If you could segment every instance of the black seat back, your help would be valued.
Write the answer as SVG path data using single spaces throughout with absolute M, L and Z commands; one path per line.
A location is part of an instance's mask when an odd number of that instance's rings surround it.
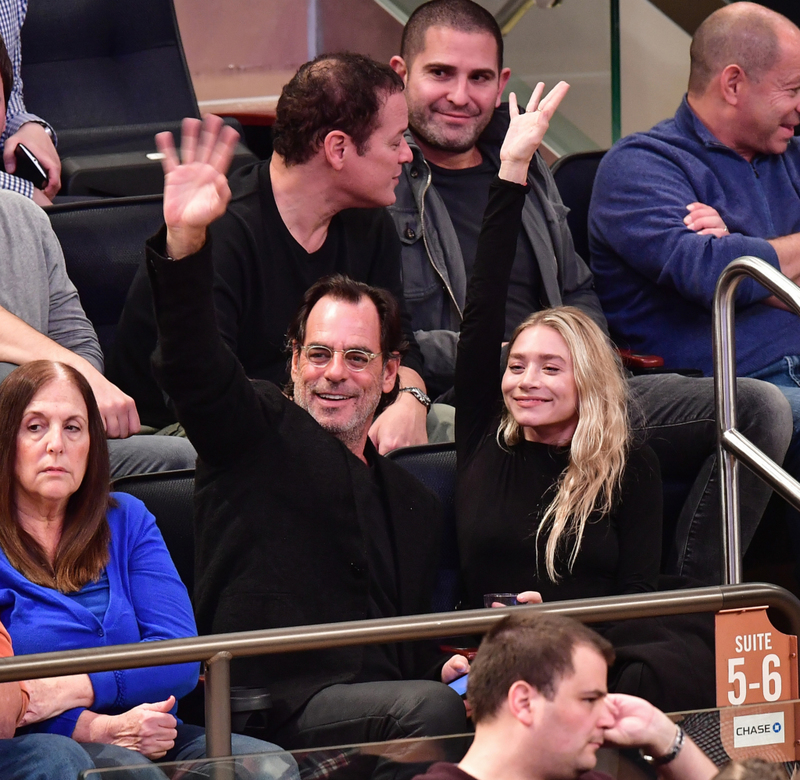
M 186 116 L 200 117 L 197 102 L 184 54 L 172 0 L 137 0 L 133 3 L 109 0 L 30 0 L 26 20 L 22 30 L 22 74 L 27 109 L 49 120 L 60 134 L 71 129 L 177 121 Z
M 563 202 L 571 210 L 567 218 L 576 251 L 588 265 L 589 259 L 588 214 L 593 186 L 599 164 L 606 153 L 605 149 L 572 154 L 561 158 L 554 163 L 551 170 Z
M 194 505 L 194 469 L 146 474 L 122 477 L 114 481 L 112 490 L 127 493 L 140 499 L 154 516 L 179 575 L 192 596 L 194 579 L 194 544 L 193 527 Z
M 48 209 L 48 216 L 63 249 L 68 274 L 78 289 L 84 310 L 94 326 L 104 352 L 108 358 L 112 348 L 117 325 L 133 278 L 145 255 L 145 241 L 159 229 L 163 221 L 161 196 L 145 196 L 132 198 L 108 199 L 58 205 Z
M 389 453 L 388 457 L 404 468 L 438 496 L 442 504 L 443 512 L 443 539 L 439 571 L 432 606 L 434 612 L 453 610 L 460 598 L 460 569 L 457 539 L 455 512 L 456 464 L 455 444 L 451 442 L 437 444 L 431 444 L 399 449 Z
M 24 54 L 21 69 L 27 108 L 50 122 L 58 134 L 58 148 L 62 161 L 62 195 L 114 197 L 161 193 L 163 186 L 161 163 L 155 154 L 154 134 L 167 130 L 178 136 L 183 117 L 201 117 L 182 45 L 172 0 L 137 0 L 128 3 L 115 0 L 31 0 L 21 35 Z M 255 162 L 257 158 L 243 145 L 238 144 L 230 170 Z M 241 128 L 235 120 L 225 120 L 240 132 Z

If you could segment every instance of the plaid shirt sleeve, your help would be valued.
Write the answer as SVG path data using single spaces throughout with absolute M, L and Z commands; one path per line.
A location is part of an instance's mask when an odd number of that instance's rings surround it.
M 4 171 L 0 171 L 0 189 L 4 189 L 13 191 L 32 199 L 34 189 L 33 185 L 30 181 Z
M 23 99 L 21 73 L 21 49 L 20 32 L 27 12 L 28 0 L 0 0 L 0 32 L 12 62 L 14 78 L 14 86 L 8 100 L 5 129 L 0 137 L 0 149 L 8 138 L 15 133 L 27 122 L 36 122 L 53 130 L 51 126 L 36 115 L 26 111 Z M 25 179 L 0 171 L 0 188 L 14 191 L 30 198 L 33 196 L 33 185 Z M 55 132 L 52 138 L 56 144 Z
M 23 98 L 23 86 L 21 76 L 21 29 L 27 12 L 28 0 L 0 0 L 0 33 L 4 41 L 13 66 L 14 83 L 11 94 L 8 98 L 8 105 L 6 113 L 6 125 L 3 133 L 0 137 L 0 144 L 19 130 L 22 125 L 28 122 L 36 122 L 53 130 L 48 123 L 36 115 L 26 111 Z

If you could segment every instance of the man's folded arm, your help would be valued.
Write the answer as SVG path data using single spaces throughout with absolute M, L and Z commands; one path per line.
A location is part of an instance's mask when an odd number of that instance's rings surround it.
M 593 271 L 604 273 L 601 244 L 650 281 L 673 289 L 683 297 L 710 310 L 718 276 L 731 261 L 743 255 L 754 255 L 779 268 L 778 253 L 769 241 L 735 233 L 735 226 L 730 226 L 731 234 L 721 239 L 696 233 L 684 224 L 688 204 L 700 200 L 684 171 L 673 161 L 649 149 L 628 146 L 608 155 L 598 171 L 590 212 L 590 230 L 593 242 Z M 746 304 L 762 301 L 769 295 L 763 287 L 746 279 L 737 290 L 737 303 Z

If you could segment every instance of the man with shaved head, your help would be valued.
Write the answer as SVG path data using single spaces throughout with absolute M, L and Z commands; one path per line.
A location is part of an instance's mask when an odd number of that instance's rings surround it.
M 712 376 L 711 309 L 716 282 L 722 270 L 733 260 L 746 254 L 761 258 L 796 282 L 800 279 L 800 144 L 793 131 L 800 122 L 800 29 L 783 16 L 754 3 L 733 2 L 705 19 L 692 40 L 689 90 L 675 116 L 648 131 L 624 138 L 605 156 L 598 171 L 590 211 L 591 261 L 596 287 L 615 339 L 636 351 L 663 354 L 667 368 L 695 367 Z M 738 375 L 764 379 L 779 387 L 793 407 L 794 431 L 785 467 L 800 476 L 800 322 L 760 285 L 745 280 L 737 291 L 736 344 Z

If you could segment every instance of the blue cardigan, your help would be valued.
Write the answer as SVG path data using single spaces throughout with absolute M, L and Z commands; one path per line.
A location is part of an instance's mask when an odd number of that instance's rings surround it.
M 111 531 L 110 558 L 106 570 L 109 581 L 109 604 L 102 623 L 88 610 L 57 591 L 30 582 L 11 566 L 4 552 L 0 549 L 0 619 L 11 635 L 15 654 L 19 655 L 196 636 L 196 627 L 188 594 L 176 571 L 154 519 L 141 501 L 123 493 L 114 493 L 118 506 L 108 510 L 108 520 Z M 89 674 L 95 694 L 92 712 L 117 714 L 142 703 L 162 701 L 172 693 L 178 700 L 194 688 L 198 680 L 199 663 L 175 665 L 94 673 Z M 32 726 L 28 729 L 71 736 L 83 708 L 74 708 L 57 717 Z
M 646 133 L 635 133 L 623 139 L 605 156 L 597 173 L 590 210 L 591 263 L 596 288 L 615 340 L 635 351 L 663 355 L 667 368 L 694 367 L 712 375 L 711 305 L 718 275 L 734 258 L 751 254 L 778 268 L 777 253 L 766 240 L 800 232 L 800 139 L 792 139 L 785 154 L 757 156 L 752 164 L 720 142 L 703 125 L 684 99 L 674 118 L 660 123 Z M 749 279 L 741 284 L 737 293 L 736 338 L 738 375 L 749 375 L 788 355 L 800 354 L 800 321 L 792 314 L 761 303 L 769 292 Z M 731 233 L 721 239 L 697 234 L 685 226 L 686 206 L 695 200 L 716 208 Z

